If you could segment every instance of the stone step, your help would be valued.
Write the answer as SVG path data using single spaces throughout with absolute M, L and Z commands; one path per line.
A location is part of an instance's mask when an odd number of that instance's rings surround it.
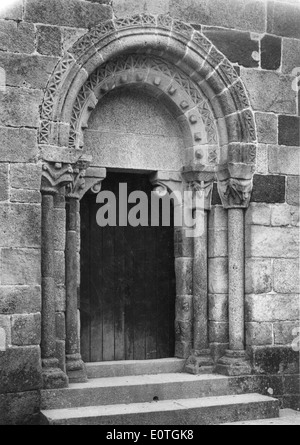
M 274 399 L 256 394 L 243 395 L 199 398 L 181 399 L 147 403 L 141 403 L 100 406 L 90 406 L 82 408 L 77 408 L 53 410 L 46 410 L 42 411 L 42 424 L 48 425 L 152 425 L 216 425 L 231 422 L 267 418 L 273 418 L 279 415 L 279 402 Z
M 103 405 L 139 403 L 166 400 L 227 395 L 234 393 L 228 377 L 216 375 L 193 375 L 181 373 L 172 373 L 168 374 L 148 375 L 92 379 L 85 383 L 70 384 L 69 388 L 54 390 L 45 390 L 41 391 L 41 401 L 42 409 L 52 409 L 82 407 Z
M 276 418 L 264 419 L 253 420 L 234 422 L 230 423 L 226 423 L 223 425 L 232 426 L 242 426 L 240 425 L 256 426 L 300 426 L 300 413 L 296 411 L 289 409 L 280 410 L 280 416 Z
M 138 361 L 134 360 L 130 361 L 114 361 L 94 363 L 87 363 L 86 366 L 88 377 L 89 379 L 113 377 L 140 375 L 145 375 L 167 373 L 179 373 L 183 371 L 186 360 L 175 358 L 165 358 L 167 359 L 145 360 Z M 208 373 L 208 369 L 205 369 L 203 373 Z

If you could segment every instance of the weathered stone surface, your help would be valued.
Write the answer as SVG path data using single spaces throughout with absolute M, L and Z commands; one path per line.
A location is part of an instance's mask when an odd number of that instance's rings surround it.
M 209 293 L 214 294 L 228 294 L 228 262 L 227 258 L 214 258 L 208 260 L 209 266 Z
M 298 258 L 299 240 L 299 234 L 297 228 L 253 226 L 250 226 L 246 232 L 246 257 L 278 258 Z
M 300 183 L 299 176 L 289 176 L 287 179 L 287 191 L 286 200 L 288 204 L 295 206 L 299 206 L 300 202 L 300 194 L 299 189 Z
M 64 251 L 55 251 L 54 254 L 54 275 L 55 281 L 57 285 L 63 285 L 65 282 L 65 255 Z
M 263 260 L 265 259 L 247 259 L 246 261 L 245 290 L 246 294 L 258 294 L 267 293 L 272 290 L 272 272 L 273 272 L 271 259 Z
M 272 323 L 255 323 L 251 322 L 246 324 L 246 339 L 247 345 L 251 346 L 256 345 L 254 346 L 267 345 L 272 345 L 273 341 Z
M 18 128 L 10 128 L 0 127 L 0 138 L 1 142 L 0 147 L 0 159 L 4 162 L 28 162 L 32 162 L 33 158 L 37 155 L 38 151 L 37 140 L 37 131 L 32 129 Z
M 60 27 L 44 26 L 37 26 L 37 52 L 44 55 L 53 56 L 62 56 L 62 33 Z
M 218 229 L 216 230 L 222 229 L 226 229 L 227 231 L 228 223 L 228 212 L 222 207 L 216 206 L 218 207 L 213 207 L 209 213 L 209 229 Z
M 209 237 L 208 235 L 209 243 L 208 255 L 210 258 L 223 257 L 227 257 L 228 255 L 228 237 L 227 232 L 226 230 L 210 229 L 209 232 Z
M 36 314 L 16 315 L 12 315 L 12 344 L 15 345 L 20 346 L 39 345 L 41 341 L 41 313 Z
M 38 391 L 27 391 L 29 392 L 18 393 L 14 393 L 4 394 L 0 395 L 0 425 L 31 425 L 29 424 L 37 425 L 39 418 L 39 411 L 40 397 Z
M 252 363 L 254 368 L 254 372 L 258 374 L 282 375 L 289 374 L 295 374 L 299 373 L 299 352 L 295 352 L 289 347 L 278 347 L 261 347 L 253 348 L 252 355 Z
M 268 145 L 262 144 L 258 144 L 257 153 L 257 158 L 256 173 L 258 174 L 267 175 L 268 173 Z
M 41 290 L 40 286 L 0 286 L 0 314 L 17 314 L 36 313 L 41 311 Z
M 0 330 L 0 351 L 5 351 L 7 346 L 6 345 L 6 333 L 5 329 L 1 327 Z
M 41 255 L 39 249 L 9 249 L 3 248 L 1 251 L 1 285 L 39 285 L 41 280 Z
M 300 18 L 300 9 L 299 4 L 294 4 L 284 3 L 275 1 L 269 1 L 267 8 L 267 33 L 274 34 L 279 36 L 290 37 L 300 39 L 300 30 L 299 26 Z
M 211 321 L 228 322 L 228 295 L 214 294 L 209 294 L 209 320 Z
M 0 50 L 5 51 L 9 51 L 13 53 L 25 53 L 30 54 L 35 51 L 35 32 L 34 25 L 32 24 L 22 22 L 18 24 L 14 21 L 0 20 Z
M 177 283 L 177 295 L 179 296 L 188 295 L 192 295 L 192 287 L 193 283 L 192 276 L 193 263 L 192 259 L 184 258 L 175 258 L 175 267 Z
M 0 164 L 0 185 L 1 183 L 0 190 L 0 201 L 7 201 L 9 197 L 9 179 L 8 174 L 9 176 L 9 168 L 8 164 Z
M 260 322 L 289 321 L 296 321 L 299 317 L 300 308 L 299 303 L 299 295 L 292 294 L 288 295 L 274 294 L 270 294 L 266 295 L 247 295 L 245 307 L 246 313 L 246 320 L 249 322 Z
M 299 268 L 299 260 L 284 260 L 274 259 L 274 290 L 279 293 L 300 293 Z M 300 299 L 299 302 L 300 305 Z
M 255 117 L 257 129 L 257 137 L 259 143 L 268 144 L 278 144 L 278 120 L 276 115 L 271 113 L 260 113 L 255 113 Z
M 284 393 L 287 394 L 299 394 L 300 392 L 300 376 L 294 375 L 289 375 L 291 376 L 285 375 L 283 378 L 284 389 Z
M 182 21 L 197 23 L 214 26 L 219 26 L 257 32 L 265 32 L 266 28 L 265 20 L 266 14 L 264 2 L 260 1 L 252 1 L 246 0 L 242 2 L 238 2 L 235 0 L 217 0 L 213 2 L 208 2 L 205 0 L 184 0 L 180 2 L 176 0 L 170 0 L 170 15 Z
M 41 91 L 35 90 L 8 87 L 5 93 L 0 92 L 0 125 L 5 126 L 14 126 L 34 127 L 38 128 L 39 124 L 39 107 L 41 104 L 43 95 Z
M 40 206 L 36 205 L 12 204 L 0 204 L 0 225 L 1 229 L 0 236 L 0 246 L 3 247 L 40 247 L 41 241 L 40 224 L 41 226 L 41 211 Z
M 274 203 L 285 203 L 286 184 L 286 180 L 285 176 L 271 175 L 254 175 L 253 182 L 253 189 L 251 198 L 251 202 Z
M 56 356 L 58 360 L 59 364 L 59 368 L 64 372 L 66 372 L 66 354 L 65 341 L 61 340 L 56 340 Z
M 55 250 L 63 251 L 65 250 L 66 234 L 66 213 L 64 209 L 57 209 L 59 208 L 55 209 L 54 224 L 54 238 L 53 242 Z
M 299 224 L 299 208 L 296 208 L 287 204 L 282 204 L 280 205 L 276 205 L 272 207 L 272 211 L 271 222 L 272 226 L 298 226 Z
M 12 342 L 11 333 L 11 317 L 7 315 L 0 315 L 0 327 L 5 333 L 4 340 L 5 338 L 5 348 L 3 348 L 4 350 L 11 346 Z M 1 348 L 0 350 L 1 352 Z
M 117 17 L 130 16 L 141 13 L 162 14 L 167 14 L 169 11 L 169 0 L 146 0 L 142 2 L 139 0 L 131 0 L 127 1 L 121 0 L 113 0 L 113 11 Z
M 248 91 L 251 104 L 255 110 L 259 111 L 280 113 L 283 114 L 296 114 L 296 92 L 291 87 L 291 77 L 283 75 L 274 72 L 253 70 L 242 68 L 241 71 L 241 76 Z
M 299 175 L 299 164 L 300 152 L 299 147 L 272 146 L 269 146 L 269 169 L 271 173 L 285 174 L 292 175 Z
M 290 116 L 278 115 L 278 145 L 295 146 L 300 146 L 300 118 L 296 116 Z
M 298 40 L 285 38 L 283 39 L 282 60 L 282 72 L 285 74 L 289 74 L 291 75 L 294 69 L 300 67 L 300 41 Z M 296 73 L 297 75 L 300 73 Z
M 10 348 L 5 352 L 0 352 L 0 367 L 1 371 L 0 388 L 0 393 L 5 393 L 34 390 L 41 388 L 41 371 L 40 348 L 37 346 L 32 346 L 30 347 L 16 347 Z
M 43 0 L 26 0 L 25 15 L 25 20 L 29 22 L 50 24 L 60 26 L 66 26 L 84 28 L 89 28 L 111 18 L 112 18 L 112 9 L 106 5 L 97 4 L 75 0 L 71 0 L 67 2 L 63 0 L 50 0 L 45 3 Z
M 83 35 L 87 33 L 88 31 L 87 29 L 69 28 L 61 28 L 62 30 L 63 50 L 65 51 L 71 48 L 76 41 L 80 39 Z
M 246 211 L 246 215 L 245 220 L 246 225 L 255 225 L 270 226 L 271 222 L 271 214 L 272 208 L 270 204 L 252 203 L 251 203 Z
M 274 339 L 275 345 L 291 345 L 295 339 L 296 337 L 295 332 L 299 326 L 299 321 L 297 322 L 281 322 L 275 323 L 273 324 L 274 334 Z
M 12 20 L 16 20 L 17 21 L 22 20 L 23 14 L 23 0 L 17 0 L 12 3 L 13 4 L 6 5 L 6 7 L 5 8 L 1 8 L 0 14 L 0 18 Z
M 40 55 L 14 54 L 7 52 L 0 52 L 0 66 L 4 68 L 6 72 L 6 82 L 8 86 L 19 87 L 42 89 L 46 87 L 48 81 L 58 61 L 58 58 L 51 57 L 47 57 Z
M 280 68 L 281 64 L 281 52 L 282 40 L 281 38 L 269 35 L 265 35 L 261 41 L 261 68 L 267 70 L 276 70 Z
M 60 340 L 65 340 L 66 338 L 66 327 L 65 314 L 62 312 L 56 312 L 56 338 Z
M 12 202 L 21 203 L 40 203 L 41 201 L 41 196 L 40 192 L 32 190 L 11 189 L 10 197 L 10 201 Z
M 217 322 L 211 321 L 209 324 L 209 338 L 211 342 L 216 343 L 228 343 L 229 339 L 229 324 L 225 322 Z
M 66 309 L 66 292 L 64 284 L 59 286 L 56 286 L 56 291 L 55 295 L 56 303 L 56 311 L 64 312 Z
M 203 32 L 212 43 L 233 63 L 237 63 L 240 65 L 247 67 L 258 67 L 258 62 L 252 56 L 254 52 L 259 52 L 259 42 L 252 40 L 249 32 L 242 32 L 231 30 L 227 30 L 223 28 L 204 28 Z

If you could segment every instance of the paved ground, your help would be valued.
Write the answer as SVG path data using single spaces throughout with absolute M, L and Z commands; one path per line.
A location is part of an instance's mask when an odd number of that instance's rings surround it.
M 281 425 L 285 426 L 292 425 L 299 425 L 300 427 L 300 412 L 294 411 L 289 409 L 285 409 L 280 411 L 280 418 L 276 419 L 261 420 L 253 421 L 249 421 L 232 423 L 224 424 L 227 425 L 252 425 L 252 426 L 256 425 L 260 426 L 273 425 Z

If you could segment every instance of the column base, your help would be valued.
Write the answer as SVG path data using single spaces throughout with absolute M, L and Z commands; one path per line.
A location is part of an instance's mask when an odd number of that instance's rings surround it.
M 70 383 L 85 383 L 88 381 L 86 367 L 82 359 L 80 354 L 73 354 L 71 355 L 67 355 L 66 358 L 66 367 L 67 373 Z
M 212 358 L 211 355 L 211 351 L 209 349 L 205 350 L 197 351 L 199 350 L 193 350 L 191 355 L 187 360 L 185 367 L 185 372 L 192 374 L 197 375 L 210 372 L 213 370 L 214 363 Z
M 215 372 L 222 375 L 231 376 L 236 376 L 251 375 L 252 371 L 249 361 L 247 359 L 245 351 L 239 351 L 227 350 L 224 357 L 220 358 L 216 367 Z
M 42 367 L 43 389 L 59 389 L 68 387 L 69 381 L 67 376 L 59 367 L 58 359 L 42 359 Z

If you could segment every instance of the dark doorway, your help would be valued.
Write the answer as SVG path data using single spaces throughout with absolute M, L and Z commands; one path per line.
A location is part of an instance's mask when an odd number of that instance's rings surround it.
M 86 195 L 81 204 L 81 319 L 81 348 L 83 359 L 87 362 L 118 360 L 138 360 L 174 357 L 174 331 L 176 287 L 174 261 L 174 230 L 172 217 L 170 227 L 162 227 L 161 221 L 159 227 L 134 227 L 119 227 L 117 217 L 117 226 L 101 228 L 96 221 L 96 215 L 101 205 L 96 203 L 96 195 Z M 119 183 L 127 183 L 128 195 L 134 191 L 140 190 L 145 192 L 150 200 L 152 188 L 147 175 L 133 174 L 109 173 L 101 189 L 114 192 L 118 205 Z M 135 206 L 131 204 L 128 209 Z

